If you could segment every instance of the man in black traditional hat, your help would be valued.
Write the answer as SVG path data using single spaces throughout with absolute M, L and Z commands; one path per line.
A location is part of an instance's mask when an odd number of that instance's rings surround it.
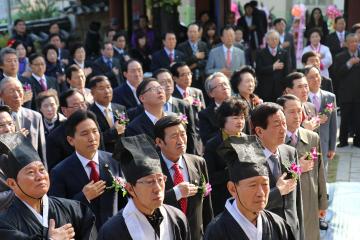
M 90 209 L 78 202 L 70 200 L 52 197 L 48 197 L 47 193 L 50 185 L 48 173 L 38 154 L 29 141 L 20 133 L 8 133 L 0 136 L 0 166 L 7 178 L 6 181 L 9 187 L 12 189 L 16 196 L 10 207 L 0 216 L 0 235 L 2 240 L 13 239 L 51 239 L 55 240 L 82 239 L 96 239 L 95 218 Z
M 151 140 L 146 134 L 138 135 L 119 139 L 115 147 L 114 158 L 121 162 L 122 169 L 126 179 L 126 190 L 129 196 L 128 204 L 115 216 L 106 222 L 100 230 L 98 240 L 114 240 L 118 239 L 125 240 L 163 239 L 170 240 L 186 240 L 190 239 L 189 227 L 185 215 L 178 209 L 163 203 L 166 177 L 162 172 L 159 157 Z
M 207 229 L 205 236 L 205 240 L 220 239 L 224 240 L 249 239 L 294 239 L 292 232 L 288 224 L 281 218 L 277 215 L 264 209 L 268 200 L 270 190 L 269 183 L 268 171 L 265 165 L 266 161 L 261 149 L 254 136 L 245 136 L 240 138 L 229 138 L 219 147 L 218 151 L 221 156 L 226 159 L 229 173 L 229 180 L 227 184 L 228 190 L 233 197 L 228 199 L 225 205 L 225 210 L 210 223 Z

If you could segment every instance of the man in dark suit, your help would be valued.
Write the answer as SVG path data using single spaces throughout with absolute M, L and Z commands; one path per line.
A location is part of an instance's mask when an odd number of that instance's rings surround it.
M 129 59 L 128 53 L 126 49 L 126 45 L 127 43 L 126 38 L 126 34 L 124 31 L 120 31 L 114 35 L 113 39 L 111 39 L 113 43 L 114 51 L 114 58 L 117 58 L 119 61 L 122 68 L 122 69 L 125 67 L 126 63 Z
M 61 37 L 59 33 L 51 33 L 49 36 L 48 40 L 50 44 L 54 45 L 58 50 L 58 60 L 61 61 L 62 64 L 66 66 L 69 65 L 70 55 L 70 54 L 69 50 L 64 48 L 64 44 Z
M 354 34 L 349 34 L 346 39 L 347 50 L 342 52 L 336 56 L 334 66 L 335 71 L 338 79 L 342 79 L 339 83 L 339 89 L 338 93 L 341 117 L 339 141 L 338 147 L 343 147 L 348 145 L 348 137 L 351 125 L 355 134 L 353 141 L 354 146 L 360 147 L 360 94 L 359 95 L 360 87 L 359 77 L 360 71 L 360 56 L 358 50 L 359 38 Z
M 278 104 L 272 103 L 265 103 L 260 105 L 251 112 L 251 120 L 254 131 L 263 147 L 263 151 L 266 158 L 269 172 L 270 186 L 270 192 L 268 202 L 266 209 L 277 214 L 285 220 L 290 226 L 296 240 L 304 240 L 303 218 L 301 190 L 301 185 L 299 179 L 292 178 L 289 172 L 289 167 L 292 163 L 299 164 L 297 153 L 295 148 L 284 144 L 286 135 L 286 120 L 282 108 Z
M 337 16 L 334 21 L 335 25 L 334 24 L 335 31 L 327 36 L 326 42 L 326 46 L 328 46 L 332 55 L 332 58 L 334 62 L 335 60 L 337 55 L 341 52 L 346 49 L 345 44 L 348 33 L 346 30 L 346 22 L 344 17 L 342 16 Z M 336 96 L 338 97 L 338 92 L 337 91 L 339 87 L 339 85 L 342 80 L 337 78 L 337 74 L 334 66 L 331 66 L 329 69 L 330 76 L 333 81 L 333 85 Z M 339 100 L 338 98 L 336 99 Z
M 2 73 L 0 73 L 0 82 L 3 78 L 7 77 L 11 77 L 15 78 L 19 80 L 23 86 L 24 90 L 23 105 L 24 107 L 31 108 L 32 101 L 33 97 L 33 94 L 31 86 L 29 79 L 22 76 L 18 76 L 19 65 L 19 61 L 16 50 L 8 47 L 6 47 L 1 49 L 0 54 L 0 67 L 2 71 Z
M 113 57 L 114 55 L 114 51 L 113 46 L 111 42 L 105 42 L 102 46 L 101 52 L 102 56 L 95 60 L 93 67 L 94 73 L 94 75 L 105 75 L 110 81 L 113 88 L 117 87 L 123 83 L 122 69 L 120 63 L 118 59 Z
M 199 112 L 199 116 L 200 136 L 203 144 L 205 145 L 209 139 L 215 136 L 219 129 L 218 124 L 216 120 L 215 113 L 216 109 L 221 105 L 224 100 L 230 98 L 231 94 L 230 84 L 228 79 L 222 72 L 218 72 L 211 75 L 206 79 L 205 84 L 205 89 L 209 97 L 213 99 L 213 102 L 205 109 Z
M 115 103 L 111 103 L 112 97 L 112 90 L 111 85 L 108 79 L 104 76 L 95 76 L 90 80 L 89 87 L 91 88 L 91 92 L 94 98 L 94 102 L 89 109 L 96 115 L 99 126 L 104 140 L 105 150 L 112 153 L 113 152 L 115 143 L 118 138 L 124 134 L 126 126 L 128 122 L 126 114 L 126 110 L 124 106 Z
M 199 32 L 200 28 L 197 23 L 192 23 L 188 26 L 187 37 L 188 35 L 188 40 L 178 45 L 177 49 L 184 53 L 185 57 L 184 61 L 190 68 L 193 74 L 192 85 L 198 88 L 203 89 L 203 82 L 205 75 L 205 68 L 209 51 L 205 42 L 201 41 L 200 37 L 201 37 Z
M 59 95 L 60 91 L 59 84 L 55 78 L 47 76 L 44 75 L 46 70 L 46 65 L 44 57 L 38 54 L 34 53 L 29 58 L 29 62 L 31 67 L 32 75 L 29 79 L 32 88 L 33 94 L 32 109 L 36 111 L 37 108 L 35 100 L 39 93 L 40 93 L 49 89 L 54 89 Z
M 112 102 L 125 106 L 127 110 L 128 109 L 136 107 L 141 104 L 136 95 L 136 89 L 143 79 L 143 70 L 141 64 L 136 60 L 132 59 L 125 63 L 125 68 L 123 73 L 126 80 L 122 85 L 115 88 L 113 94 L 113 98 Z
M 184 61 L 185 57 L 185 55 L 180 51 L 175 49 L 176 45 L 176 36 L 174 32 L 169 31 L 165 33 L 164 33 L 162 37 L 164 48 L 156 52 L 152 55 L 152 61 L 151 68 L 152 72 L 154 72 L 160 68 L 165 68 L 169 69 L 171 64 L 175 62 L 177 62 Z
M 95 215 L 97 229 L 119 210 L 123 208 L 127 201 L 122 195 L 115 192 L 114 188 L 107 189 L 106 187 L 110 187 L 115 177 L 121 177 L 122 175 L 119 163 L 112 158 L 110 153 L 98 150 L 100 143 L 100 135 L 96 117 L 92 112 L 79 110 L 70 116 L 67 121 L 65 128 L 68 142 L 75 148 L 75 152 L 64 160 L 53 169 L 50 174 L 52 184 L 50 188 L 49 194 L 53 196 L 77 200 L 90 207 Z
M 279 33 L 280 37 L 280 47 L 288 52 L 289 56 L 290 64 L 289 70 L 292 71 L 296 70 L 297 66 L 297 62 L 295 53 L 295 49 L 293 36 L 290 32 L 285 32 L 286 30 L 286 20 L 283 18 L 278 18 L 274 20 L 273 24 L 275 28 L 275 30 Z
M 165 89 L 166 101 L 164 105 L 164 112 L 171 112 L 177 114 L 185 115 L 187 119 L 187 134 L 188 138 L 187 145 L 187 153 L 195 154 L 200 155 L 202 154 L 202 146 L 199 134 L 196 131 L 194 114 L 192 109 L 190 105 L 186 102 L 184 100 L 173 97 L 172 96 L 174 89 L 174 83 L 170 71 L 164 68 L 158 70 L 155 74 L 155 76 L 160 84 Z
M 308 96 L 309 90 L 308 83 L 304 74 L 299 72 L 294 72 L 285 77 L 283 84 L 283 94 L 290 94 L 294 95 L 299 98 L 302 104 L 302 127 L 312 131 L 317 130 L 320 125 L 324 119 L 321 119 L 319 123 L 318 118 L 317 120 L 318 113 L 314 105 L 310 102 L 308 102 Z
M 46 150 L 44 129 L 43 122 L 41 114 L 32 110 L 25 108 L 21 107 L 23 103 L 24 92 L 23 87 L 20 82 L 16 79 L 11 77 L 6 77 L 1 81 L 0 88 L 0 97 L 3 101 L 3 105 L 8 105 L 11 109 L 12 113 L 11 113 L 17 132 L 24 128 L 28 130 L 27 137 L 32 144 L 35 149 L 38 153 L 45 166 L 47 166 Z
M 190 227 L 192 239 L 202 239 L 206 226 L 213 219 L 213 214 L 210 195 L 205 196 L 203 190 L 198 189 L 208 182 L 208 174 L 205 160 L 201 157 L 189 154 L 185 154 L 187 141 L 186 130 L 181 119 L 174 116 L 165 116 L 156 123 L 154 129 L 156 140 L 156 144 L 160 149 L 160 154 L 162 170 L 168 180 L 165 185 L 165 198 L 164 202 L 180 209 L 185 213 L 188 219 Z
M 150 138 L 155 139 L 154 130 L 154 126 L 157 121 L 165 115 L 163 108 L 166 98 L 165 92 L 163 87 L 159 84 L 157 80 L 153 78 L 149 78 L 143 80 L 138 87 L 136 91 L 138 97 L 142 104 L 144 111 L 139 115 L 133 119 L 127 127 L 125 131 L 125 136 L 132 136 L 140 134 L 147 134 Z
M 304 67 L 313 65 L 319 69 L 320 69 L 320 58 L 318 54 L 315 52 L 311 51 L 304 54 L 303 55 L 301 61 L 302 59 L 302 65 L 303 63 Z M 333 87 L 332 81 L 331 79 L 324 76 L 321 76 L 321 89 L 332 93 L 334 92 Z
M 266 35 L 267 47 L 259 51 L 256 58 L 256 69 L 258 84 L 256 91 L 261 98 L 266 102 L 275 102 L 277 98 L 282 95 L 281 81 L 286 77 L 290 70 L 290 66 L 289 55 L 287 51 L 279 47 L 280 36 L 278 32 L 274 30 L 269 30 Z
M 46 140 L 46 144 L 48 164 L 49 173 L 53 167 L 70 155 L 74 152 L 74 148 L 70 145 L 66 139 L 65 126 L 65 120 L 47 136 Z M 61 110 L 65 117 L 68 118 L 76 111 L 80 109 L 86 111 L 87 107 L 84 96 L 76 89 L 70 89 L 61 94 L 60 99 L 60 104 Z

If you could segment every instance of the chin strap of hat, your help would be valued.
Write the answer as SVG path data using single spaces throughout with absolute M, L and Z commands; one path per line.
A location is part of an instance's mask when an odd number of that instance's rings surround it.
M 30 198 L 37 200 L 41 200 L 42 198 L 43 197 L 37 198 L 33 197 L 28 194 L 25 192 L 24 191 L 20 186 L 17 181 L 17 178 L 16 181 L 15 181 L 18 187 L 24 195 L 25 195 Z
M 254 219 L 250 221 L 252 222 L 257 219 L 257 218 L 259 214 L 259 212 L 255 212 L 246 207 L 243 203 L 242 203 L 237 190 L 236 185 L 235 188 L 235 189 L 239 202 L 243 207 L 244 208 L 248 211 L 255 215 Z M 235 185 L 235 183 L 233 184 Z

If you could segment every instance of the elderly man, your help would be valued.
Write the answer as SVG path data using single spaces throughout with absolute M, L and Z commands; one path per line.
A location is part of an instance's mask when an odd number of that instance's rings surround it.
M 300 176 L 303 207 L 304 221 L 304 230 L 305 236 L 309 239 L 320 240 L 319 221 L 319 217 L 324 218 L 326 213 L 327 205 L 327 197 L 325 173 L 322 155 L 320 155 L 320 137 L 314 132 L 300 127 L 301 121 L 302 109 L 300 100 L 295 95 L 285 95 L 277 99 L 277 103 L 283 107 L 284 113 L 286 119 L 287 131 L 286 144 L 290 145 L 296 148 L 300 157 L 299 160 L 302 172 Z M 314 154 L 309 157 L 308 154 Z M 312 151 L 315 149 L 316 153 Z
M 205 109 L 200 112 L 199 111 L 199 115 L 200 136 L 204 146 L 208 140 L 213 137 L 218 130 L 218 125 L 216 121 L 215 114 L 216 109 L 221 105 L 224 100 L 228 99 L 231 95 L 230 84 L 228 78 L 224 74 L 220 72 L 216 72 L 208 77 L 205 82 L 205 89 L 209 97 L 213 99 L 213 102 Z
M 256 61 L 256 70 L 258 83 L 257 90 L 258 95 L 266 102 L 270 101 L 275 102 L 278 97 L 282 95 L 282 91 L 281 82 L 287 75 L 289 73 L 290 65 L 289 55 L 287 51 L 279 47 L 280 37 L 279 33 L 274 30 L 269 30 L 266 35 L 267 47 L 263 49 L 257 54 Z
M 121 138 L 116 150 L 115 159 L 119 160 L 126 179 L 125 188 L 123 186 L 121 191 L 126 191 L 129 196 L 128 204 L 115 216 L 108 220 L 100 230 L 98 240 L 117 240 L 146 239 L 186 240 L 191 238 L 188 224 L 185 215 L 178 209 L 169 205 L 163 204 L 165 192 L 165 185 L 167 178 L 162 172 L 160 160 L 152 141 L 147 135 L 139 135 L 131 137 Z
M 281 106 L 274 103 L 265 103 L 260 105 L 251 112 L 251 121 L 254 133 L 255 133 L 263 148 L 263 154 L 266 159 L 266 163 L 269 171 L 270 187 L 269 200 L 266 209 L 282 217 L 290 226 L 293 234 L 296 240 L 304 240 L 302 200 L 300 179 L 292 177 L 289 172 L 289 166 L 292 164 L 299 164 L 297 153 L 295 148 L 284 144 L 286 135 L 286 120 Z
M 228 190 L 233 197 L 228 199 L 225 205 L 225 210 L 215 219 L 208 226 L 205 237 L 206 240 L 216 240 L 221 239 L 225 240 L 248 239 L 294 239 L 293 235 L 289 226 L 285 221 L 277 215 L 264 209 L 268 201 L 270 191 L 269 184 L 270 180 L 265 159 L 255 137 L 251 136 L 246 136 L 241 138 L 229 138 L 219 149 L 219 154 L 224 155 L 227 163 L 229 175 L 229 180 L 227 184 Z
M 235 34 L 234 29 L 230 26 L 226 26 L 221 29 L 221 39 L 223 44 L 221 46 L 214 48 L 210 51 L 208 61 L 206 67 L 206 75 L 210 75 L 216 72 L 221 72 L 229 78 L 230 78 L 233 72 L 237 70 L 242 66 L 246 64 L 245 61 L 245 56 L 244 51 L 238 48 L 233 46 L 235 39 Z
M 30 108 L 31 106 L 31 101 L 33 98 L 33 94 L 30 81 L 25 77 L 21 76 L 18 76 L 19 65 L 19 61 L 16 50 L 8 47 L 1 49 L 0 54 L 0 67 L 2 71 L 2 74 L 0 74 L 0 82 L 3 78 L 8 77 L 12 77 L 18 79 L 22 84 L 25 90 L 24 95 L 24 107 Z
M 90 209 L 78 202 L 70 200 L 52 197 L 48 197 L 47 193 L 50 186 L 49 175 L 39 156 L 28 140 L 21 133 L 12 133 L 0 136 L 1 155 L 0 162 L 0 168 L 5 172 L 7 184 L 15 194 L 14 200 L 9 208 L 0 217 L 0 231 L 1 239 L 7 240 L 14 239 L 51 239 L 55 240 L 86 239 L 96 239 L 95 218 Z
M 0 96 L 4 104 L 9 106 L 12 112 L 11 114 L 15 124 L 16 131 L 19 131 L 23 128 L 27 129 L 30 133 L 26 136 L 30 141 L 35 149 L 38 151 L 39 155 L 43 162 L 45 166 L 47 166 L 46 155 L 45 137 L 43 123 L 41 114 L 32 110 L 22 107 L 24 96 L 24 92 L 23 87 L 20 82 L 16 78 L 10 77 L 5 77 L 0 83 Z

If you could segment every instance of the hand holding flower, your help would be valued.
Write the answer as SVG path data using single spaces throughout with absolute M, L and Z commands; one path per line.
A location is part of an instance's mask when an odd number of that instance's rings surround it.
M 314 161 L 310 161 L 305 159 L 309 156 L 306 153 L 304 156 L 300 157 L 299 162 L 300 160 L 300 164 L 301 172 L 303 172 L 304 173 L 312 170 L 314 166 Z

